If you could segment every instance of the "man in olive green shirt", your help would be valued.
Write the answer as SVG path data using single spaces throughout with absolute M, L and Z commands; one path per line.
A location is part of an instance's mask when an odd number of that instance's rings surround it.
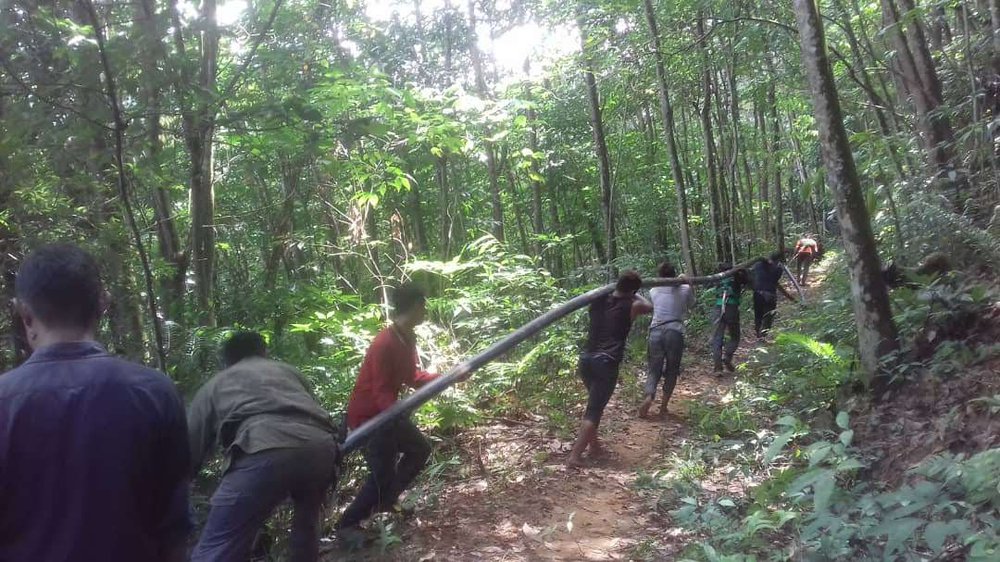
M 295 561 L 317 561 L 322 507 L 326 491 L 333 482 L 337 463 L 336 429 L 328 413 L 317 403 L 300 373 L 289 365 L 268 359 L 263 338 L 256 332 L 237 332 L 224 343 L 222 352 L 225 368 L 199 390 L 189 408 L 188 421 L 193 467 L 196 472 L 218 444 L 225 453 L 224 476 L 211 501 L 212 508 L 199 542 L 192 555 L 192 562 L 248 561 L 255 537 L 274 509 L 289 496 L 295 504 L 288 558 Z

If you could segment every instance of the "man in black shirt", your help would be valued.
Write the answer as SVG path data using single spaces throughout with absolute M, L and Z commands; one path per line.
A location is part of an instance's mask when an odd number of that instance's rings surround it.
M 582 456 L 585 449 L 590 448 L 591 456 L 599 455 L 602 450 L 597 438 L 597 431 L 603 412 L 616 386 L 620 364 L 624 356 L 627 337 L 633 320 L 638 316 L 652 312 L 652 303 L 636 294 L 641 286 L 641 278 L 632 270 L 621 275 L 613 293 L 592 303 L 588 310 L 590 324 L 586 348 L 579 360 L 579 374 L 588 391 L 588 402 L 578 437 L 567 461 L 569 467 L 582 467 Z
M 754 323 L 756 336 L 760 339 L 768 333 L 772 326 L 777 304 L 777 294 L 779 290 L 788 300 L 795 301 L 794 297 L 779 283 L 784 272 L 784 254 L 778 251 L 773 253 L 766 259 L 760 261 L 753 266 L 751 279 L 754 292 L 753 300 L 755 321 Z

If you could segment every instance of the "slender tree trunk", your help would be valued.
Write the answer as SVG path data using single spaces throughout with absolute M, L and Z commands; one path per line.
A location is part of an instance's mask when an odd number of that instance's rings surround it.
M 499 181 L 499 172 L 496 160 L 496 148 L 493 142 L 486 140 L 485 145 L 489 183 L 491 196 L 492 219 L 491 232 L 502 243 L 505 239 L 503 209 Z M 489 92 L 486 84 L 483 67 L 482 56 L 476 41 L 476 29 L 477 25 L 475 0 L 468 0 L 469 24 L 473 39 L 469 43 L 476 87 L 478 93 L 483 100 L 489 99 Z M 492 132 L 488 127 L 485 132 L 487 137 L 491 136 Z
M 648 29 L 652 42 L 651 46 L 656 72 L 661 117 L 663 121 L 664 133 L 670 160 L 670 169 L 675 189 L 678 225 L 682 256 L 689 275 L 697 275 L 690 239 L 690 233 L 688 223 L 684 176 L 679 157 L 675 132 L 673 110 L 669 95 L 667 75 L 661 50 L 659 33 L 652 0 L 644 0 L 644 8 Z
M 561 237 L 563 232 L 559 215 L 558 203 L 559 199 L 559 186 L 557 182 L 552 181 L 551 175 L 549 175 L 546 182 L 547 186 L 549 211 L 550 215 L 550 223 L 552 227 L 552 233 L 556 236 Z M 556 278 L 561 278 L 564 274 L 564 265 L 562 244 L 560 239 L 560 244 L 555 246 L 552 250 L 552 256 L 550 268 Z
M 763 238 L 767 238 L 772 235 L 771 225 L 770 182 L 773 155 L 768 147 L 769 139 L 767 132 L 767 122 L 763 110 L 756 102 L 754 106 L 756 122 L 760 137 L 759 146 L 765 147 L 764 165 L 759 167 L 759 188 L 758 192 Z
M 899 8 L 895 5 L 895 0 L 881 0 L 883 16 L 887 31 L 896 50 L 896 61 L 900 64 L 902 83 L 913 100 L 924 135 L 924 142 L 930 163 L 939 169 L 947 169 L 952 161 L 948 147 L 952 140 L 952 131 L 946 117 L 941 116 L 938 109 L 941 104 L 941 86 L 925 43 L 921 42 L 923 35 L 916 22 L 912 21 L 905 32 Z
M 771 115 L 771 136 L 770 151 L 772 164 L 774 184 L 772 205 L 774 212 L 775 226 L 774 241 L 778 250 L 784 252 L 785 248 L 784 215 L 782 185 L 782 163 L 779 153 L 780 148 L 781 126 L 777 111 L 777 107 L 774 83 L 770 82 L 768 90 L 768 105 Z M 769 65 L 773 72 L 773 65 L 769 59 Z
M 990 23 L 992 55 L 991 59 L 993 72 L 1000 75 L 1000 0 L 989 0 Z
M 444 259 L 450 259 L 452 250 L 452 235 L 454 224 L 452 213 L 452 198 L 450 193 L 448 157 L 447 154 L 443 154 L 437 158 L 435 162 L 437 181 L 439 188 L 439 206 L 441 213 L 441 238 L 440 242 Z
M 702 61 L 702 104 L 699 111 L 700 115 L 704 145 L 705 167 L 711 207 L 711 224 L 717 261 L 724 261 L 726 257 L 726 246 L 723 233 L 724 224 L 721 203 L 715 142 L 713 133 L 711 111 L 712 103 L 711 78 L 710 69 L 705 41 L 706 34 L 704 24 L 704 14 L 699 12 L 697 22 L 697 32 Z
M 532 223 L 535 236 L 532 245 L 536 256 L 542 256 L 542 249 L 540 236 L 544 235 L 543 206 L 542 197 L 543 183 L 538 168 L 539 149 L 538 144 L 538 129 L 537 116 L 534 107 L 529 107 L 526 113 L 528 124 L 529 148 L 532 153 L 529 169 L 529 177 L 532 194 Z M 530 88 L 525 98 L 530 102 Z
M 594 147 L 598 162 L 598 173 L 602 197 L 601 201 L 604 220 L 606 252 L 600 250 L 595 240 L 595 245 L 602 262 L 607 266 L 609 275 L 614 275 L 614 262 L 617 257 L 617 238 L 611 177 L 611 164 L 605 137 L 600 97 L 594 72 L 594 63 L 588 47 L 587 24 L 580 13 L 578 20 L 581 37 L 582 55 L 584 60 L 583 75 L 587 93 Z
M 847 255 L 858 335 L 859 351 L 862 367 L 868 376 L 877 398 L 888 387 L 889 373 L 882 362 L 889 360 L 900 349 L 890 307 L 887 288 L 883 280 L 870 220 L 856 169 L 837 94 L 833 74 L 827 57 L 822 25 L 817 6 L 813 0 L 793 0 L 799 31 L 803 63 L 810 87 L 820 138 L 820 144 L 829 184 L 834 193 L 840 219 L 845 251 Z
M 173 272 L 160 284 L 164 298 L 163 307 L 171 317 L 178 315 L 184 292 L 184 282 L 188 267 L 188 254 L 181 246 L 173 214 L 171 199 L 162 175 L 161 162 L 162 157 L 161 90 L 165 85 L 164 75 L 159 71 L 160 61 L 167 60 L 161 37 L 166 32 L 160 24 L 154 0 L 142 0 L 136 6 L 136 18 L 141 30 L 142 42 L 140 50 L 142 61 L 142 93 L 145 98 L 148 157 L 144 163 L 155 183 L 152 192 L 153 209 L 159 252 L 164 261 L 172 266 Z

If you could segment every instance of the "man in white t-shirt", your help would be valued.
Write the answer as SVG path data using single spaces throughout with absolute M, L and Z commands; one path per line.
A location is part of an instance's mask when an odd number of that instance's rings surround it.
M 660 415 L 666 414 L 668 404 L 680 373 L 681 359 L 684 347 L 684 321 L 695 302 L 695 294 L 690 284 L 652 288 L 650 294 L 653 307 L 653 316 L 650 327 L 648 342 L 648 372 L 645 387 L 645 398 L 639 409 L 639 417 L 646 417 L 654 400 L 659 382 L 663 378 L 663 395 Z M 659 266 L 658 276 L 662 278 L 676 278 L 676 268 L 666 261 Z

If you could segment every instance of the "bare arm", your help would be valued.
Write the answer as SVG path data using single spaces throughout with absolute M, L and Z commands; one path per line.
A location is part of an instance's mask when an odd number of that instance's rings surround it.
M 631 309 L 631 318 L 633 320 L 642 315 L 652 313 L 653 309 L 652 303 L 644 297 L 638 294 L 636 294 L 633 301 Z

